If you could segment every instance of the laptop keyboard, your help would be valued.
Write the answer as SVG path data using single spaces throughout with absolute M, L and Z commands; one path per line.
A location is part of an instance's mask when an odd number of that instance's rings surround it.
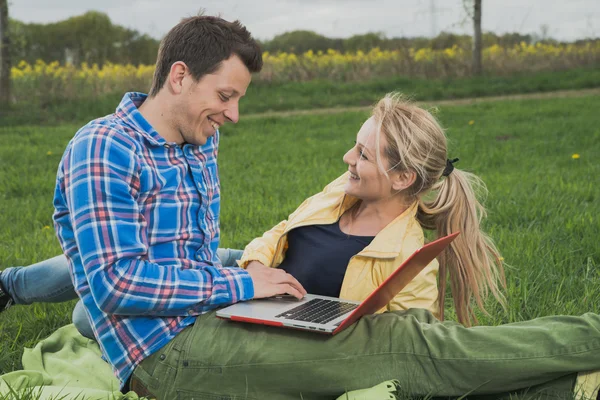
M 276 318 L 284 318 L 298 321 L 318 323 L 327 323 L 348 312 L 356 308 L 359 305 L 340 301 L 321 299 L 312 299 L 306 303 L 277 315 Z

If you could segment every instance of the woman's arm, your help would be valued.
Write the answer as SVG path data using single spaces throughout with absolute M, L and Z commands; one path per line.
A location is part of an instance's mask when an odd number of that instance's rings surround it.
M 276 252 L 276 247 L 285 230 L 288 221 L 284 220 L 270 230 L 266 232 L 260 237 L 254 239 L 246 246 L 242 257 L 238 262 L 239 266 L 245 269 L 251 261 L 257 261 L 266 266 L 275 266 L 272 262 Z M 287 242 L 284 246 L 287 247 Z
M 399 293 L 398 293 L 388 305 L 387 310 L 391 311 L 398 310 L 404 310 L 412 308 L 420 308 L 430 310 L 438 319 L 440 316 L 439 309 L 439 305 L 437 300 L 438 294 L 437 278 L 438 272 L 438 263 L 435 259 Z
M 288 225 L 288 221 L 292 221 L 296 215 L 304 210 L 311 204 L 315 203 L 320 204 L 322 195 L 323 196 L 334 190 L 338 190 L 339 186 L 346 182 L 348 173 L 344 173 L 326 186 L 321 192 L 307 199 L 289 216 L 287 220 L 282 221 L 260 237 L 254 239 L 245 248 L 244 253 L 241 259 L 238 263 L 240 267 L 245 268 L 252 261 L 257 261 L 266 266 L 275 267 L 279 265 L 283 260 L 283 256 L 287 248 L 287 240 L 283 237 L 282 243 L 278 243 L 286 231 Z M 278 252 L 277 245 L 282 246 L 282 250 Z M 274 260 L 277 255 L 279 259 Z

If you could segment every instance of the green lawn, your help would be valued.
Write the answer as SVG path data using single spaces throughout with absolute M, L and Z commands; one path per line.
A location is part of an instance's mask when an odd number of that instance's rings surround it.
M 600 235 L 600 162 L 600 128 L 598 121 L 600 98 L 582 98 L 480 103 L 474 106 L 443 106 L 438 115 L 447 130 L 451 145 L 450 157 L 461 157 L 457 167 L 479 173 L 487 183 L 490 193 L 486 202 L 490 212 L 485 227 L 496 241 L 508 265 L 508 308 L 507 313 L 490 301 L 491 316 L 482 316 L 481 323 L 496 324 L 558 313 L 575 314 L 600 311 L 600 247 L 597 240 Z M 222 246 L 240 247 L 285 217 L 306 197 L 316 192 L 346 169 L 341 159 L 345 151 L 352 146 L 356 134 L 367 113 L 342 113 L 333 115 L 249 119 L 223 129 L 219 161 L 222 180 Z M 55 172 L 64 147 L 78 127 L 74 125 L 0 127 L 0 267 L 29 264 L 58 254 L 60 250 L 52 228 L 52 200 Z M 58 327 L 69 322 L 73 303 L 57 305 L 37 305 L 30 307 L 15 307 L 0 315 L 0 373 L 18 369 L 23 347 L 32 345 Z
M 319 81 L 276 83 L 253 82 L 240 104 L 240 110 L 246 114 L 274 111 L 307 110 L 334 107 L 357 106 L 369 106 L 390 91 L 400 91 L 418 100 L 435 100 L 495 96 L 514 94 L 595 88 L 600 87 L 600 68 L 582 68 L 572 70 L 514 74 L 510 76 L 492 76 L 437 79 L 412 78 L 402 76 L 368 80 L 360 82 L 349 82 Z M 84 123 L 91 119 L 114 112 L 115 106 L 122 97 L 122 92 L 75 99 L 65 99 L 61 93 L 49 93 L 34 100 L 15 105 L 11 110 L 0 110 L 0 126 L 31 124 L 60 124 L 66 122 Z M 122 90 L 147 91 L 146 87 L 129 87 Z

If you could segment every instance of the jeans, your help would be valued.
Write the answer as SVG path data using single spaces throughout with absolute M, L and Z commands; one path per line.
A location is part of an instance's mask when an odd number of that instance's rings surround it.
M 456 397 L 469 393 L 469 396 L 496 394 L 488 398 L 497 398 L 525 392 L 538 398 L 572 398 L 577 371 L 600 369 L 600 315 L 590 313 L 580 317 L 564 316 L 547 317 L 499 326 L 483 326 L 468 328 L 454 322 L 438 322 L 428 310 L 412 309 L 365 316 L 353 325 L 335 336 L 217 319 L 213 311 L 199 316 L 194 325 L 186 328 L 164 347 L 141 362 L 131 377 L 132 387 L 140 387 L 158 399 L 333 399 L 348 391 L 372 386 L 385 380 L 398 379 L 402 390 L 413 396 Z
M 61 302 L 76 299 L 77 295 L 73 287 L 71 280 L 67 261 L 65 257 L 61 255 L 32 265 L 27 267 L 15 267 L 5 269 L 0 275 L 0 280 L 7 292 L 13 299 L 15 303 L 25 305 L 37 302 Z
M 73 286 L 66 257 L 62 255 L 25 267 L 16 267 L 8 268 L 0 273 L 0 282 L 16 304 L 26 305 L 36 302 L 62 302 L 78 298 Z M 81 302 L 77 302 L 72 315 L 74 324 L 82 335 L 88 338 L 94 339 L 94 335 L 85 310 Z M 241 258 L 243 251 L 234 249 L 218 248 L 217 253 L 224 267 L 237 267 L 236 261 Z

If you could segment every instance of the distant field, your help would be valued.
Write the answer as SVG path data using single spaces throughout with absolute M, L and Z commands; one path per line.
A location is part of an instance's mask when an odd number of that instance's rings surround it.
M 486 229 L 496 241 L 508 265 L 508 312 L 490 302 L 491 315 L 480 318 L 483 324 L 496 324 L 558 313 L 575 314 L 600 310 L 600 219 L 600 162 L 600 128 L 598 121 L 599 97 L 482 103 L 472 106 L 442 107 L 439 116 L 450 137 L 450 157 L 461 157 L 457 167 L 476 172 L 487 182 L 490 193 L 486 203 L 489 209 Z M 241 248 L 250 240 L 284 218 L 306 197 L 316 192 L 346 169 L 340 158 L 351 145 L 366 113 L 341 113 L 328 116 L 277 117 L 249 119 L 223 129 L 219 161 L 222 180 L 222 246 Z M 0 267 L 29 264 L 58 254 L 60 250 L 51 225 L 52 201 L 55 171 L 65 146 L 78 126 L 65 124 L 52 127 L 34 125 L 0 128 Z M 23 346 L 30 346 L 70 320 L 71 304 L 16 307 L 0 315 L 0 373 L 19 369 Z M 325 90 L 319 95 L 326 99 L 343 99 Z M 255 102 L 248 99 L 244 106 L 258 112 Z M 252 96 L 265 95 L 256 86 Z M 452 319 L 451 301 L 447 300 L 448 314 Z M 457 91 L 462 86 L 448 83 Z
M 400 91 L 418 100 L 437 100 L 539 92 L 600 87 L 600 69 L 593 68 L 551 72 L 543 72 L 506 76 L 487 76 L 476 78 L 431 79 L 400 77 L 375 79 L 355 82 L 312 81 L 308 82 L 268 83 L 254 81 L 239 105 L 243 114 L 261 113 L 271 111 L 307 110 L 328 107 L 363 106 L 372 104 L 378 99 L 390 91 Z M 34 100 L 18 103 L 10 110 L 0 110 L 0 126 L 73 123 L 83 123 L 95 117 L 113 112 L 122 97 L 122 92 L 110 94 L 87 94 L 92 88 L 87 86 L 81 89 L 86 92 L 78 92 L 76 99 L 69 99 L 68 94 L 58 93 L 50 88 Z M 149 88 L 129 85 L 125 90 L 135 90 L 145 92 Z

